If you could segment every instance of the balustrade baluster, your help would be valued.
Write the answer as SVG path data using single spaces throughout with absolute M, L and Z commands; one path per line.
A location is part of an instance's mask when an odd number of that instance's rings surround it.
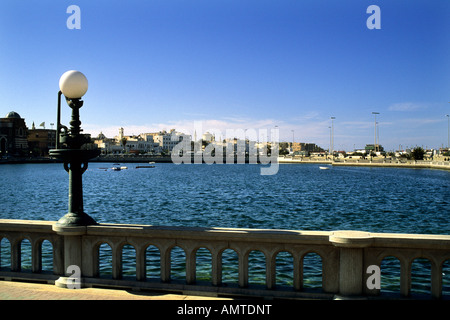
M 186 253 L 186 283 L 189 284 L 194 284 L 196 281 L 196 250 L 190 249 L 185 251 Z
M 222 283 L 222 252 L 217 251 L 213 251 L 212 254 L 212 266 L 211 273 L 212 285 L 215 286 L 220 286 Z
M 405 297 L 409 297 L 411 290 L 411 268 L 412 260 L 401 259 L 400 283 L 400 294 Z
M 442 297 L 442 263 L 438 263 L 432 262 L 431 265 L 431 293 L 432 297 L 437 299 Z
M 140 246 L 135 249 L 136 255 L 136 280 L 139 281 L 145 281 L 146 279 L 146 252 L 145 247 L 141 246 Z
M 42 246 L 41 248 L 42 241 L 31 240 L 32 254 L 32 262 L 31 269 L 33 273 L 38 273 L 42 271 Z
M 22 239 L 18 239 L 16 238 L 12 240 L 11 247 L 11 271 L 16 272 L 20 272 L 21 270 L 21 260 L 22 262 L 21 255 L 21 243 Z

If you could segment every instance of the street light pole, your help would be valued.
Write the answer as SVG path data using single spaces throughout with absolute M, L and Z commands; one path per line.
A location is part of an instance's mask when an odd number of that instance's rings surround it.
M 332 138 L 331 139 L 331 146 L 332 158 L 334 161 L 334 125 L 333 120 L 337 118 L 333 117 L 331 117 L 332 124 L 331 131 L 332 131 L 331 134 Z
M 51 157 L 62 160 L 64 165 L 64 169 L 69 173 L 69 182 L 68 213 L 59 220 L 54 227 L 56 231 L 96 224 L 95 220 L 84 212 L 83 201 L 82 174 L 87 170 L 88 164 L 88 160 L 100 155 L 100 150 L 96 149 L 92 150 L 88 150 L 82 149 L 82 146 L 90 141 L 90 136 L 87 134 L 81 134 L 79 110 L 83 105 L 81 98 L 87 91 L 87 80 L 81 72 L 71 70 L 62 75 L 60 81 L 60 90 L 58 94 L 57 127 L 56 148 L 49 151 Z M 60 103 L 61 95 L 64 95 L 68 105 L 72 110 L 72 114 L 70 124 L 70 129 L 60 124 Z
M 449 152 L 450 148 L 449 150 L 450 146 L 450 116 L 449 114 L 445 115 L 447 116 L 448 122 L 448 140 L 447 149 Z
M 377 142 L 377 128 L 376 115 L 380 113 L 376 112 L 372 112 L 373 115 L 374 113 L 375 119 L 375 123 L 374 128 L 375 126 L 374 141 L 374 148 L 375 154 L 378 150 L 376 149 L 378 149 Z
M 332 139 L 332 134 L 331 127 L 327 127 L 330 129 L 330 139 L 329 150 L 329 154 L 331 154 Z

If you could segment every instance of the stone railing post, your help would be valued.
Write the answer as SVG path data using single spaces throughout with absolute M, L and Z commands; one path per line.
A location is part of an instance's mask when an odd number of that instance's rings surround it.
M 81 270 L 83 270 L 82 240 L 82 236 L 87 232 L 86 226 L 74 227 L 61 227 L 56 224 L 52 226 L 54 231 L 58 234 L 64 237 L 63 254 L 63 274 L 65 274 L 55 281 L 55 286 L 66 288 L 79 288 L 82 284 L 82 275 Z M 79 273 L 78 275 L 73 267 L 78 268 Z
M 350 297 L 361 296 L 364 291 L 364 276 L 365 272 L 364 267 L 364 248 L 370 245 L 372 239 L 369 233 L 360 231 L 334 231 L 329 238 L 330 242 L 335 246 L 340 248 L 339 257 L 339 290 L 338 297 Z

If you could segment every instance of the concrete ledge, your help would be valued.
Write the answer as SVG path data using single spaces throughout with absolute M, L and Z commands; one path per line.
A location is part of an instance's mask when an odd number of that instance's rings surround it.
M 52 231 L 52 226 L 57 222 L 55 221 L 31 220 L 22 220 L 4 219 L 0 219 L 0 231 L 17 231 L 22 232 L 26 230 L 28 232 L 38 232 L 47 233 Z
M 174 227 L 143 225 L 107 224 L 100 224 L 87 227 L 87 236 L 126 236 L 152 238 L 175 239 L 192 239 L 215 240 L 219 239 L 227 241 L 240 241 L 251 242 L 253 241 L 275 243 L 273 242 L 294 243 L 328 244 L 330 232 L 326 231 L 309 231 L 289 230 L 267 229 L 217 228 L 185 227 Z
M 444 165 L 429 163 L 398 163 L 368 162 L 370 163 L 364 162 L 333 162 L 332 165 L 335 166 L 343 166 L 366 167 L 383 167 L 388 168 L 386 167 L 397 168 L 406 168 L 427 169 L 435 169 L 450 170 L 450 165 Z

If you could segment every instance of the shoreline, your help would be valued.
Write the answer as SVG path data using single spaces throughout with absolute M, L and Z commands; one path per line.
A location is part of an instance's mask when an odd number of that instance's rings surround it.
M 350 160 L 336 161 L 321 159 L 297 159 L 278 157 L 278 164 L 322 164 L 334 166 L 372 167 L 410 168 L 423 169 L 433 169 L 450 170 L 450 161 L 410 161 L 402 162 L 394 160 L 373 161 L 367 160 L 360 160 L 354 161 Z M 111 163 L 147 163 L 151 162 L 158 163 L 172 163 L 171 156 L 148 156 L 144 157 L 138 156 L 106 156 L 101 156 L 88 161 L 92 163 L 98 162 Z M 14 158 L 10 159 L 1 159 L 0 164 L 28 164 L 51 163 L 63 163 L 59 160 L 50 158 Z M 223 164 L 227 164 L 224 158 Z

